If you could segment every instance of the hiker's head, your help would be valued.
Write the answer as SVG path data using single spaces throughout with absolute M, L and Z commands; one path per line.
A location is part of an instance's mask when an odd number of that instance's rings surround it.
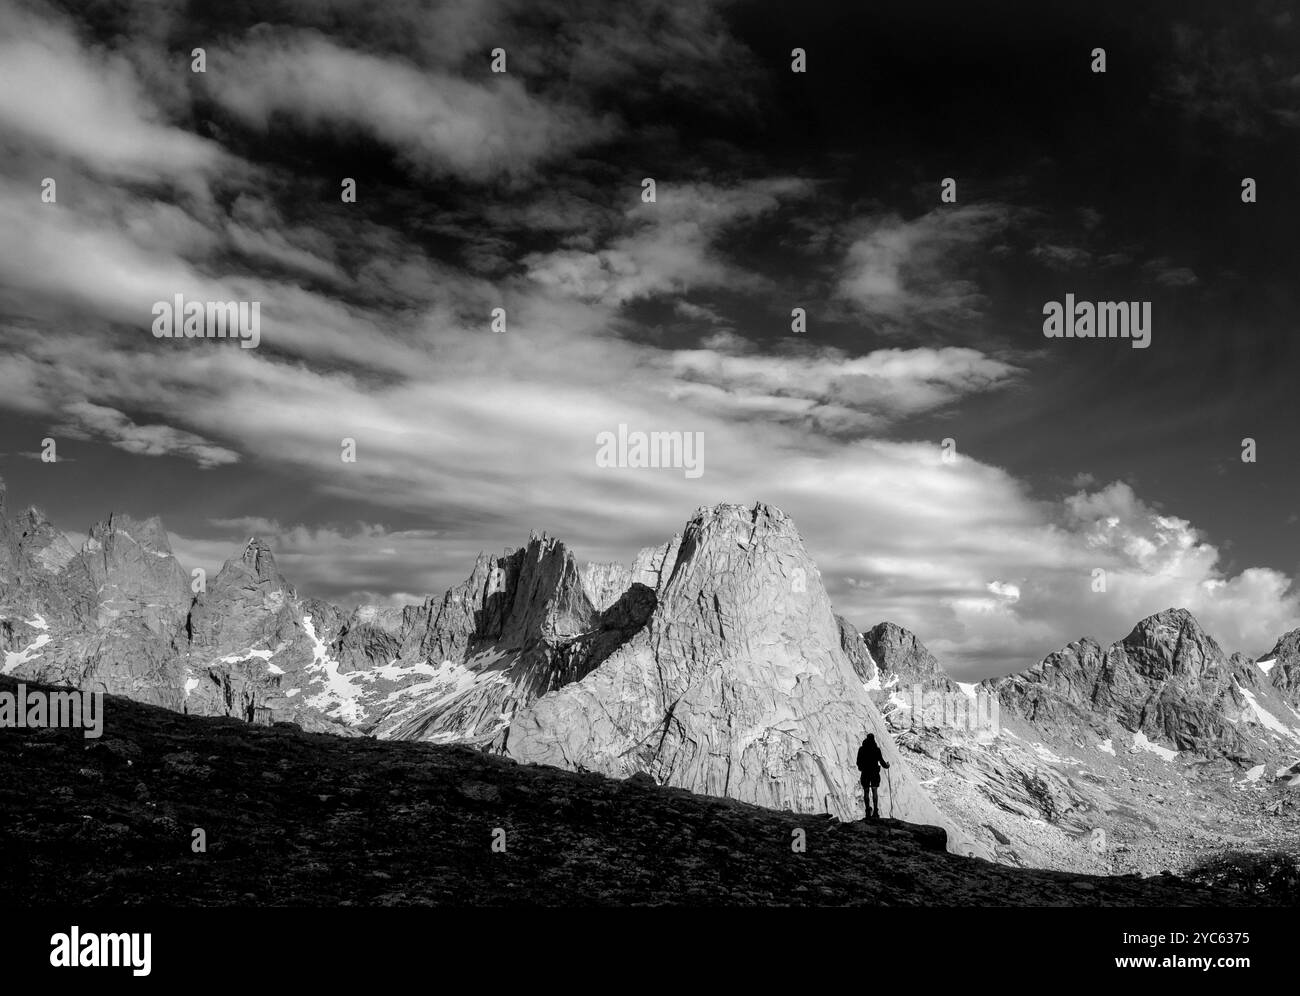
M 864 742 L 874 744 L 875 740 L 874 734 L 868 733 Z

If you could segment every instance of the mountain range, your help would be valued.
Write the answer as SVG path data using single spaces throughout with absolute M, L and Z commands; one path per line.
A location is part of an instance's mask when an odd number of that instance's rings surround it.
M 889 622 L 861 632 L 836 614 L 791 518 L 769 504 L 703 506 L 666 544 L 640 551 L 632 564 L 579 564 L 561 541 L 535 532 L 520 549 L 479 557 L 462 585 L 402 608 L 368 605 L 349 610 L 295 592 L 267 544 L 254 536 L 212 579 L 194 578 L 176 561 L 161 521 L 114 515 L 93 527 L 80 551 L 35 508 L 11 516 L 0 485 L 0 674 L 106 692 L 191 715 L 233 717 L 263 726 L 288 721 L 308 731 L 469 746 L 520 761 L 626 778 L 639 773 L 665 785 L 768 807 L 854 820 L 864 811 L 853 755 L 864 734 L 874 732 L 891 764 L 880 802 L 893 818 L 943 827 L 949 851 L 1017 864 L 1113 871 L 1126 837 L 1173 824 L 1165 796 L 1135 794 L 1145 780 L 1205 801 L 1206 813 L 1234 813 L 1231 830 L 1243 839 L 1259 836 L 1246 801 L 1293 810 L 1285 793 L 1295 782 L 1300 733 L 1300 629 L 1286 635 L 1259 661 L 1225 653 L 1186 611 L 1171 609 L 1141 621 L 1124 640 L 1104 648 L 1089 638 L 1073 643 L 1024 673 L 970 685 L 953 681 L 915 635 Z M 952 696 L 994 696 L 1002 709 L 999 729 L 960 730 L 917 723 L 904 690 L 915 687 Z M 1129 866 L 1145 871 L 1148 856 L 1139 845 Z
M 1296 632 L 1285 634 L 1270 652 L 1253 661 L 1240 654 L 1228 655 L 1185 609 L 1169 609 L 1141 620 L 1127 636 L 1106 648 L 1088 638 L 1071 644 L 1022 673 L 971 684 L 953 683 L 913 636 L 906 633 L 882 649 L 841 621 L 845 642 L 861 644 L 854 660 L 906 758 L 940 808 L 1006 863 L 1098 873 L 1184 869 L 1225 851 L 1294 847 L 1300 816 L 1295 790 L 1300 784 L 1300 703 L 1295 685 Z M 995 729 L 973 729 L 915 719 L 914 697 L 899 693 L 911 684 L 926 691 L 996 699 L 999 721 Z

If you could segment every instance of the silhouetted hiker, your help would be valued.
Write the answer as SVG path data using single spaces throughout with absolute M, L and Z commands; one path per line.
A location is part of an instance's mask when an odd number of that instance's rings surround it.
M 866 806 L 866 818 L 879 817 L 878 787 L 880 783 L 880 770 L 882 766 L 887 769 L 891 766 L 885 761 L 873 734 L 869 733 L 858 750 L 856 763 L 860 772 Z

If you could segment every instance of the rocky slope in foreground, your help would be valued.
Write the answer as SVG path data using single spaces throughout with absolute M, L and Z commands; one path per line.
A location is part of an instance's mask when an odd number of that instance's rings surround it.
M 8 816 L 0 826 L 0 905 L 89 904 L 401 906 L 424 905 L 1011 905 L 1234 906 L 1246 902 L 1239 893 L 1208 889 L 1171 877 L 1093 877 L 1017 869 L 937 851 L 934 830 L 891 821 L 871 826 L 773 810 L 652 785 L 642 776 L 626 780 L 526 765 L 459 746 L 340 737 L 220 718 L 200 718 L 110 697 L 103 739 L 86 741 L 77 730 L 20 729 L 0 732 L 0 807 Z M 191 831 L 198 826 L 207 832 L 207 853 L 191 853 Z M 807 831 L 807 853 L 795 854 L 789 845 L 795 828 Z M 493 828 L 505 830 L 506 852 L 491 851 Z M 12 692 L 16 683 L 3 677 L 0 691 Z

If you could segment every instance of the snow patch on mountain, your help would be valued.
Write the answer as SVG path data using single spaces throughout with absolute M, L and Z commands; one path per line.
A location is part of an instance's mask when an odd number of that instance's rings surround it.
M 865 638 L 859 636 L 859 638 L 863 644 L 863 649 L 869 662 L 876 668 L 879 673 L 880 667 L 866 642 Z
M 459 731 L 453 730 L 439 731 L 431 734 L 426 738 L 426 742 L 436 744 L 442 744 L 457 743 L 465 737 L 473 737 L 475 733 L 475 725 L 471 725 L 463 734 Z
M 323 690 L 308 696 L 304 702 L 326 714 L 350 724 L 359 724 L 365 717 L 365 711 L 359 701 L 363 691 L 362 684 L 351 677 L 340 672 L 340 663 L 330 656 L 326 645 L 317 634 L 311 615 L 303 615 L 303 628 L 312 645 L 313 662 L 304 666 L 306 670 L 314 673 L 312 684 L 324 684 Z
M 1300 740 L 1300 732 L 1285 725 L 1259 703 L 1252 692 L 1238 684 L 1238 688 L 1243 694 L 1252 712 L 1260 724 L 1270 731 L 1293 740 Z
M 869 680 L 863 683 L 863 689 L 869 692 L 889 690 L 897 686 L 900 680 L 897 674 L 890 675 L 887 681 L 882 681 L 882 670 L 871 656 L 870 651 L 866 649 L 866 653 L 874 668 L 874 672 Z
M 218 663 L 230 665 L 256 659 L 266 663 L 268 673 L 272 675 L 283 675 L 287 672 L 278 665 L 271 662 L 271 658 L 277 655 L 281 650 L 272 651 L 268 649 L 250 649 L 245 653 L 228 655 L 218 659 Z
M 4 664 L 0 670 L 0 674 L 6 674 L 27 663 L 35 657 L 41 656 L 38 651 L 50 642 L 52 638 L 46 633 L 41 633 L 34 642 L 18 652 L 6 652 Z
M 419 706 L 437 707 L 448 703 L 463 693 L 475 687 L 481 678 L 480 674 L 462 665 L 446 660 L 436 667 L 426 662 L 419 665 L 418 672 L 414 669 L 406 673 L 424 673 L 430 676 L 428 680 L 390 692 L 383 701 L 390 704 L 407 697 L 420 700 L 411 702 L 407 709 Z M 436 692 L 436 697 L 428 700 L 422 696 L 427 692 Z M 402 669 L 392 668 L 396 672 Z
M 1034 743 L 1030 747 L 1039 758 L 1050 763 L 1058 764 L 1065 763 L 1065 759 L 1059 756 L 1049 748 L 1043 744 L 1039 743 Z
M 275 655 L 273 651 L 262 649 L 256 650 L 250 650 L 246 653 L 242 655 L 229 655 L 219 659 L 221 663 L 228 664 L 236 663 L 256 658 L 266 661 Z
M 1179 752 L 1152 742 L 1148 740 L 1143 731 L 1139 730 L 1134 733 L 1134 740 L 1132 752 L 1142 750 L 1156 755 L 1167 761 L 1174 761 L 1178 756 Z
M 433 678 L 438 676 L 441 672 L 441 668 L 433 665 L 426 661 L 408 664 L 400 664 L 396 661 L 390 661 L 389 664 L 373 668 L 369 671 L 360 673 L 361 679 L 369 681 L 382 680 L 397 681 L 417 675 L 425 675 Z

